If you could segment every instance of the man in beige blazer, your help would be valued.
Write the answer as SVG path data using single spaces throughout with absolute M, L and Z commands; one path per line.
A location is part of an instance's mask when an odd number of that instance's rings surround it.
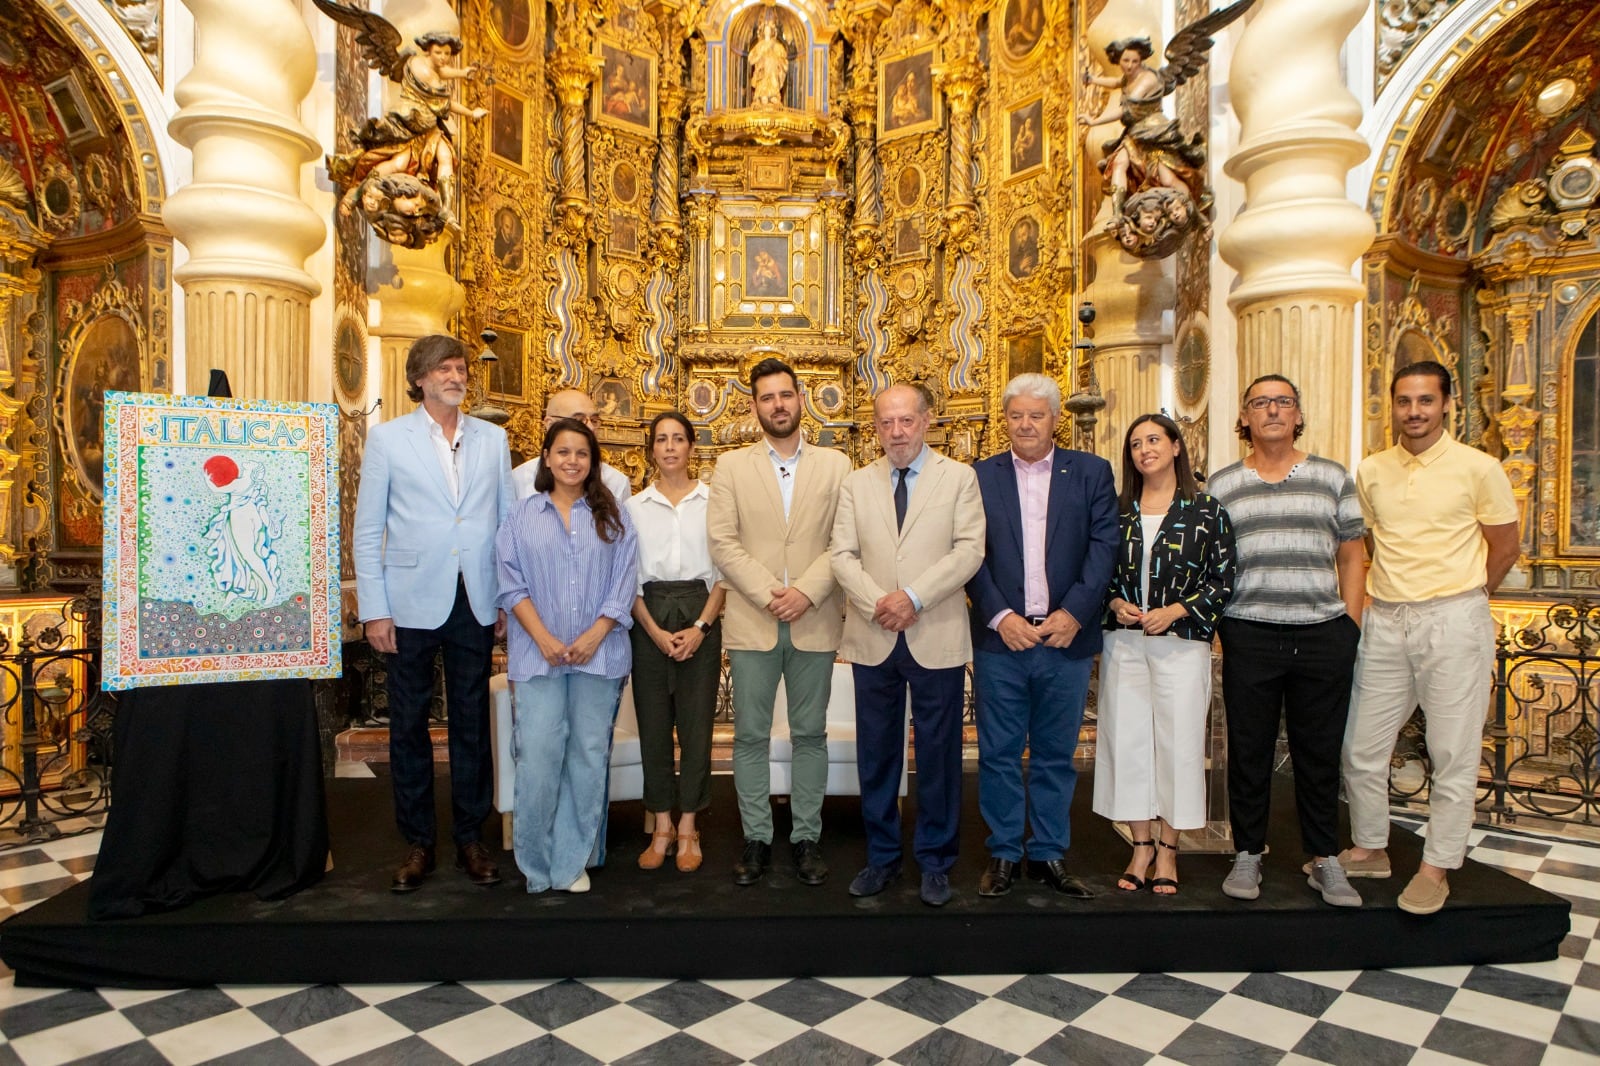
M 851 466 L 844 454 L 823 447 L 802 445 L 798 381 L 791 366 L 769 357 L 752 368 L 750 382 L 755 412 L 764 434 L 762 441 L 719 458 L 712 480 L 707 518 L 710 553 L 728 588 L 723 631 L 731 665 L 735 716 L 734 773 L 745 845 L 733 875 L 740 886 L 756 884 L 769 866 L 773 828 L 770 798 L 769 749 L 774 702 L 780 677 L 785 683 L 792 745 L 791 842 L 797 878 L 809 885 L 821 885 L 828 874 L 820 847 L 821 811 L 827 776 L 825 721 L 834 659 L 842 628 L 842 602 L 826 554 L 841 483 Z
M 875 427 L 886 455 L 843 480 L 830 551 L 833 571 L 847 599 L 841 657 L 853 663 L 862 808 L 868 840 L 868 863 L 849 886 L 852 896 L 875 896 L 900 874 L 902 850 L 898 788 L 905 756 L 904 707 L 909 687 L 917 763 L 917 814 L 913 848 L 921 873 L 920 899 L 932 906 L 943 906 L 951 897 L 948 873 L 956 858 L 961 797 L 963 671 L 972 651 L 964 585 L 984 561 L 985 514 L 973 469 L 930 450 L 923 439 L 932 418 L 927 393 L 917 386 L 895 385 L 879 394 L 874 403 Z

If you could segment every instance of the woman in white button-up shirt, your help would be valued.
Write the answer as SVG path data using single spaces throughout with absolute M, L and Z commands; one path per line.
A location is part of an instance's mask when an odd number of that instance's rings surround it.
M 695 816 L 709 805 L 711 729 L 721 668 L 720 616 L 725 595 L 708 551 L 706 529 L 707 485 L 688 475 L 696 437 L 687 416 L 669 411 L 654 418 L 647 434 L 648 451 L 659 478 L 624 505 L 638 533 L 638 589 L 633 609 L 634 697 L 640 736 L 646 810 L 654 817 L 651 842 L 637 860 L 641 869 L 658 869 L 676 846 L 676 867 L 685 873 L 698 869 L 702 861 Z M 679 747 L 679 775 L 674 779 L 674 729 Z M 674 808 L 682 812 L 675 827 L 671 816 Z

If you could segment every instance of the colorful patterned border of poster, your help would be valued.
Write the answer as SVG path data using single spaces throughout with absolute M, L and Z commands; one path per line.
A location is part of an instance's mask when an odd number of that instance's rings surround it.
M 103 687 L 108 690 L 205 682 L 336 677 L 341 673 L 338 614 L 340 600 L 336 405 L 280 403 L 108 391 L 105 396 L 104 645 Z

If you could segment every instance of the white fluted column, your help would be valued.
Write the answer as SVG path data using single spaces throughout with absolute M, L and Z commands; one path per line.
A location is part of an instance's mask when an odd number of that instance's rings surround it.
M 1162 358 L 1173 339 L 1173 309 L 1176 299 L 1176 256 L 1142 261 L 1127 254 L 1110 233 L 1100 232 L 1085 242 L 1085 255 L 1092 264 L 1093 283 L 1084 294 L 1095 306 L 1095 354 L 1097 378 L 1107 406 L 1099 413 L 1095 436 L 1095 453 L 1119 465 L 1123 436 L 1136 416 L 1162 408 Z
M 321 290 L 304 263 L 325 239 L 325 222 L 300 198 L 301 168 L 320 153 L 319 144 L 299 122 L 298 108 L 312 85 L 317 55 L 298 5 L 285 0 L 240 4 L 231 0 L 183 0 L 195 19 L 195 64 L 174 90 L 180 109 L 169 122 L 170 135 L 193 152 L 193 180 L 166 201 L 162 217 L 190 256 L 173 274 L 185 291 L 186 389 L 204 393 L 212 366 L 228 372 L 235 396 L 261 399 L 308 400 L 309 383 L 309 303 Z
M 1306 404 L 1307 429 L 1300 446 L 1346 463 L 1352 461 L 1354 308 L 1364 291 L 1350 270 L 1376 234 L 1371 217 L 1345 194 L 1348 171 L 1367 157 L 1369 146 L 1356 132 L 1361 116 L 1360 104 L 1345 87 L 1339 59 L 1344 42 L 1369 6 L 1367 0 L 1326 0 L 1310 5 L 1296 0 L 1263 0 L 1247 23 L 1234 52 L 1229 81 L 1233 105 L 1241 123 L 1239 146 L 1225 164 L 1226 174 L 1244 183 L 1246 208 L 1221 234 L 1218 252 L 1240 275 L 1228 302 L 1238 321 L 1239 381 L 1279 372 L 1299 384 Z

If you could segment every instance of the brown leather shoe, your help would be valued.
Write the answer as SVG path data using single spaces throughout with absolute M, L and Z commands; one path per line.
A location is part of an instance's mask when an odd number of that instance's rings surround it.
M 469 879 L 475 884 L 482 886 L 490 886 L 500 883 L 501 879 L 497 864 L 493 861 L 484 845 L 478 840 L 458 847 L 457 852 L 456 867 L 465 871 Z
M 435 870 L 435 852 L 431 846 L 413 845 L 408 852 L 405 859 L 395 873 L 391 885 L 391 891 L 398 893 L 412 892 L 421 887 L 425 878 Z

